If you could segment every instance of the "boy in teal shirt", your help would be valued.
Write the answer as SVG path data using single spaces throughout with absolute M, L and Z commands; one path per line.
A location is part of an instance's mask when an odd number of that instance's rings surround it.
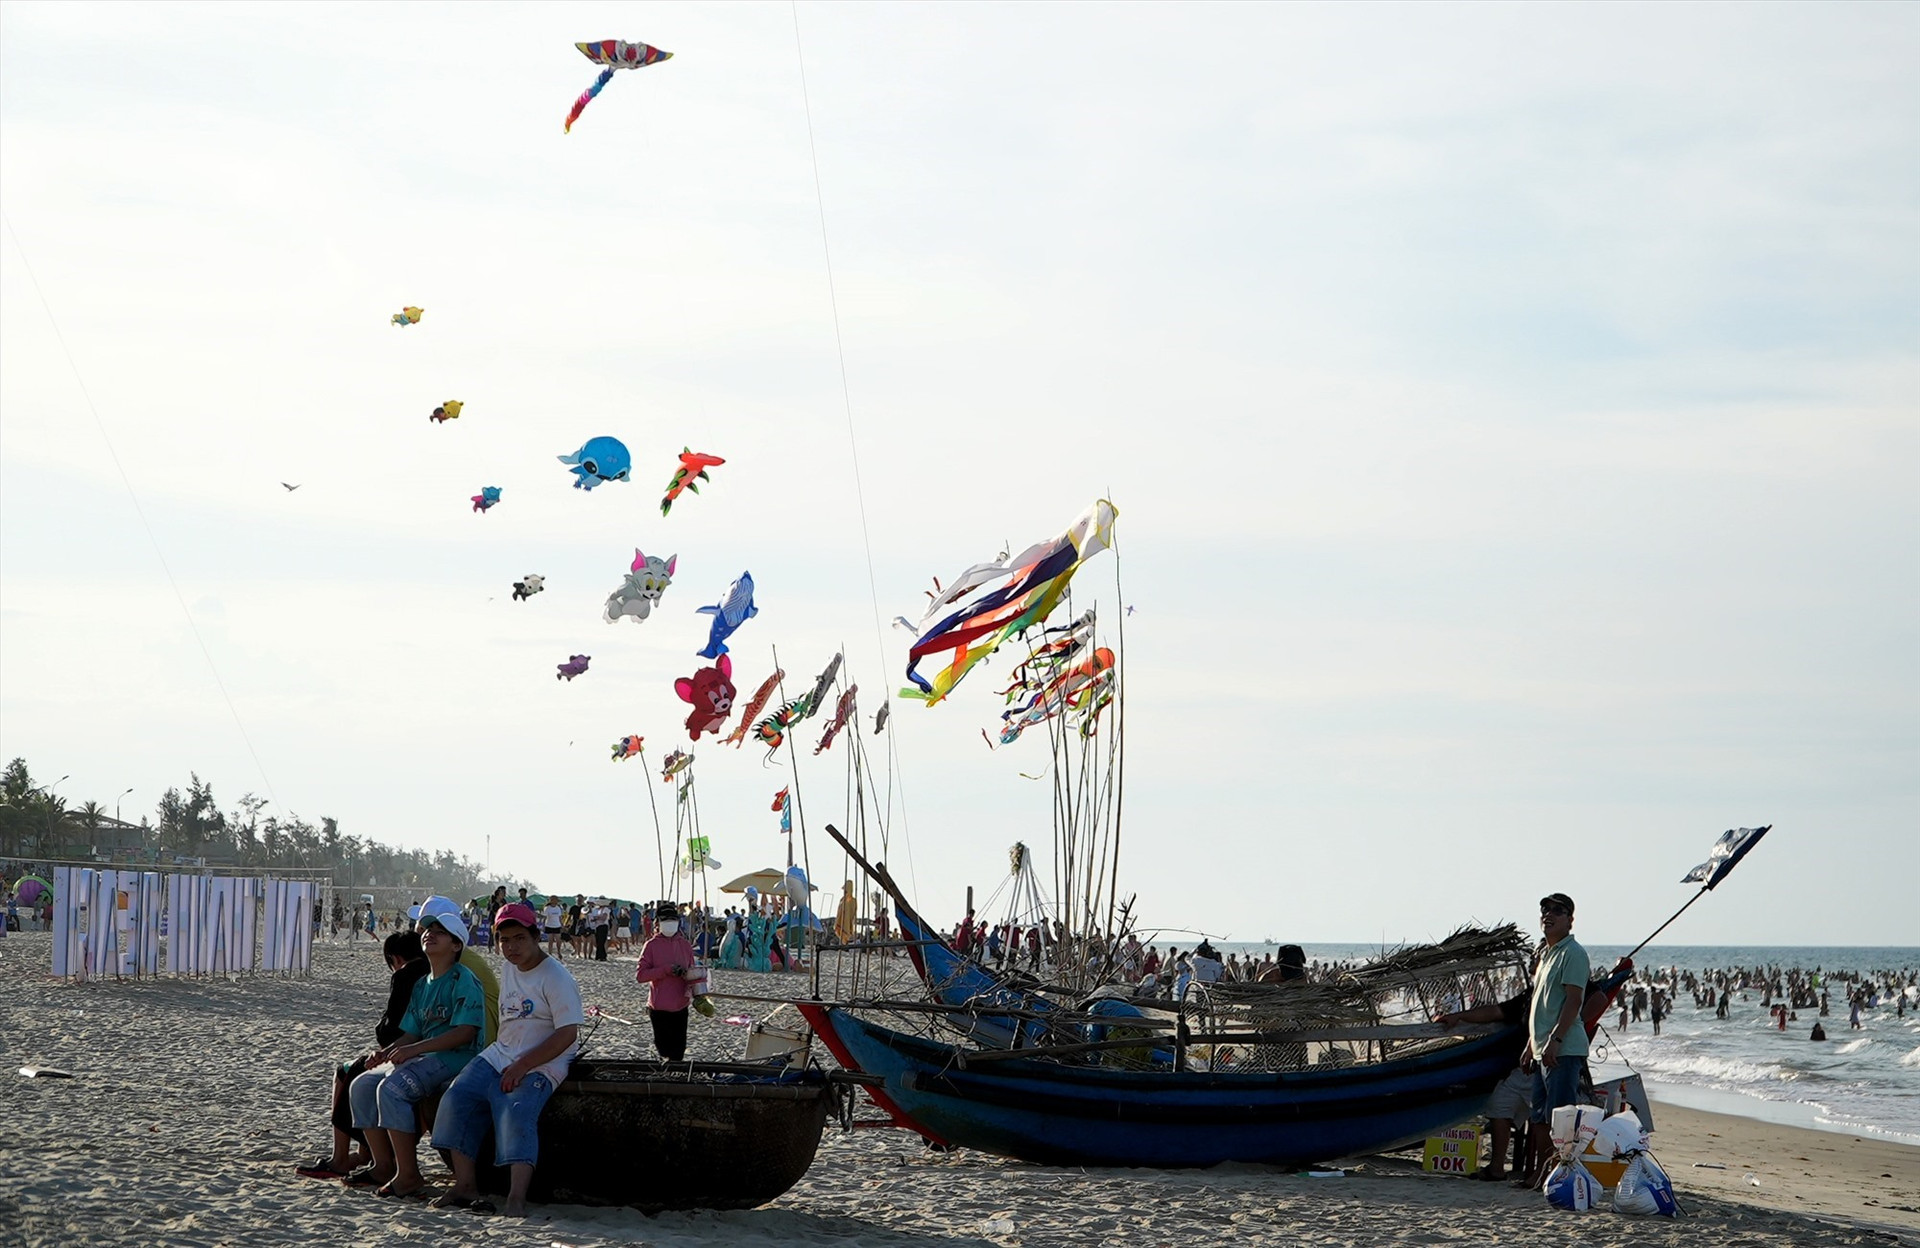
M 424 1184 L 417 1162 L 418 1127 L 415 1106 L 441 1092 L 480 1050 L 484 1022 L 484 991 L 478 979 L 460 961 L 468 931 L 458 913 L 436 913 L 420 919 L 422 943 L 431 971 L 414 985 L 397 1042 L 372 1054 L 369 1067 L 392 1063 L 391 1069 L 369 1070 L 355 1079 L 349 1090 L 354 1125 L 365 1132 L 372 1165 L 346 1178 L 349 1187 L 377 1186 L 381 1195 L 404 1196 L 418 1192 Z

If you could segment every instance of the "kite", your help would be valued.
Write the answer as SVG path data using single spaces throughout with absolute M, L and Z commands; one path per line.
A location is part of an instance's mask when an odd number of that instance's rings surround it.
M 1086 560 L 1110 546 L 1118 509 L 1105 499 L 1097 500 L 1058 537 L 1034 545 L 1015 557 L 971 566 L 948 587 L 934 595 L 910 652 L 906 675 L 912 685 L 900 694 L 933 705 L 944 699 L 975 664 L 993 652 L 1004 640 L 1043 621 L 1063 596 L 1073 575 Z M 917 667 L 931 655 L 952 654 L 930 680 L 920 675 Z
M 676 749 L 667 756 L 663 763 L 662 779 L 663 783 L 670 782 L 674 776 L 687 767 L 694 761 L 692 756 Z
M 855 699 L 857 692 L 857 684 L 850 684 L 847 690 L 842 693 L 836 705 L 834 714 L 814 751 L 816 755 L 830 748 L 837 735 L 844 729 L 855 713 Z
M 284 488 L 290 493 L 297 490 L 301 486 L 298 484 L 292 484 L 284 482 L 281 482 Z
M 747 732 L 784 676 L 784 670 L 776 670 L 758 688 L 742 712 L 737 726 L 723 743 L 740 747 Z
M 772 812 L 781 812 L 787 804 L 790 787 L 784 787 L 775 794 L 771 807 Z
M 405 326 L 418 323 L 421 319 L 423 314 L 423 308 L 412 306 L 407 306 L 391 317 L 391 324 L 399 326 Z
M 753 601 L 754 583 L 750 573 L 744 571 L 729 587 L 719 603 L 699 608 L 697 613 L 713 615 L 709 640 L 705 648 L 696 652 L 701 658 L 718 659 L 729 651 L 724 641 L 747 620 L 757 615 L 758 609 Z
M 608 436 L 600 436 L 588 440 L 574 454 L 557 457 L 560 463 L 572 465 L 571 471 L 577 476 L 573 487 L 590 491 L 603 481 L 615 480 L 626 481 L 630 479 L 631 458 L 627 446 L 618 439 Z
M 513 583 L 512 599 L 517 600 L 526 600 L 535 594 L 543 592 L 544 586 L 544 576 L 537 574 L 526 574 L 523 579 Z
M 502 492 L 501 487 L 493 486 L 482 487 L 482 491 L 471 498 L 472 510 L 476 512 L 484 513 L 499 502 Z
M 587 671 L 590 659 L 588 655 L 571 655 L 567 662 L 557 665 L 557 672 L 556 679 L 565 679 L 570 683 L 573 678 Z
M 591 42 L 582 42 L 575 45 L 589 60 L 605 67 L 592 84 L 574 103 L 565 121 L 564 131 L 570 133 L 571 125 L 579 118 L 588 103 L 602 91 L 617 70 L 645 67 L 671 58 L 673 54 L 644 43 L 609 39 Z
M 875 736 L 884 731 L 890 715 L 890 703 L 883 703 L 876 715 L 874 730 Z
M 1031 696 L 1021 705 L 1003 713 L 1002 744 L 1011 744 L 1027 728 L 1046 721 L 1068 710 L 1084 710 L 1088 713 L 1081 726 L 1082 736 L 1092 735 L 1091 723 L 1110 701 L 1115 659 L 1113 651 L 1100 646 L 1086 659 L 1063 669 L 1036 688 L 1024 684 L 1016 689 L 1032 689 Z
M 640 735 L 629 735 L 621 738 L 612 745 L 612 761 L 620 761 L 638 756 L 642 753 L 643 739 Z
M 677 678 L 674 685 L 678 697 L 693 706 L 685 724 L 692 740 L 697 742 L 702 732 L 718 735 L 720 727 L 729 714 L 736 691 L 731 681 L 731 660 L 724 654 L 720 654 L 714 666 L 699 669 L 690 677 Z
M 607 598 L 603 611 L 603 620 L 612 624 L 624 616 L 638 622 L 646 621 L 652 608 L 670 584 L 677 565 L 677 554 L 665 560 L 645 556 L 636 546 L 630 569 L 622 584 Z
M 843 656 L 837 652 L 816 681 L 815 685 L 807 698 L 808 705 L 799 718 L 809 718 L 818 712 L 824 704 L 828 691 L 839 670 Z
M 723 458 L 703 453 L 690 452 L 690 448 L 684 448 L 679 457 L 680 465 L 671 479 L 661 505 L 662 517 L 668 514 L 673 504 L 683 491 L 699 492 L 696 480 L 710 480 L 706 467 L 722 465 L 726 462 Z
M 756 740 L 768 747 L 770 754 L 783 744 L 786 730 L 805 716 L 810 705 L 810 695 L 804 695 L 786 703 L 757 723 L 753 729 Z
M 462 401 L 448 400 L 435 408 L 429 417 L 430 421 L 437 423 L 443 423 L 448 420 L 457 419 L 460 415 L 463 405 Z

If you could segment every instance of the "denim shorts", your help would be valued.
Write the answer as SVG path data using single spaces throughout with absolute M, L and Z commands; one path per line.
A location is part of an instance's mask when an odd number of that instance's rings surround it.
M 1580 1087 L 1586 1068 L 1586 1057 L 1580 1056 L 1561 1056 L 1551 1070 L 1537 1063 L 1532 1081 L 1530 1122 L 1538 1124 L 1550 1124 L 1554 1107 L 1580 1104 Z
M 555 1087 L 547 1075 L 536 1071 L 525 1076 L 511 1093 L 501 1091 L 501 1073 L 484 1058 L 475 1058 L 461 1071 L 444 1093 L 433 1130 L 432 1145 L 477 1158 L 490 1126 L 495 1138 L 494 1165 L 537 1164 L 539 1116 Z
M 348 1090 L 353 1126 L 362 1130 L 374 1126 L 409 1133 L 417 1132 L 416 1106 L 447 1086 L 454 1079 L 439 1055 L 430 1053 L 415 1057 L 396 1067 L 365 1071 L 354 1078 Z

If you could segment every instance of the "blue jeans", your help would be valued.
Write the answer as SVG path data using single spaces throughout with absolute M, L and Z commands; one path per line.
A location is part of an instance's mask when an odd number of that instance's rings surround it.
M 544 1073 L 534 1072 L 526 1075 L 511 1093 L 501 1091 L 501 1074 L 485 1058 L 474 1058 L 444 1092 L 432 1135 L 432 1145 L 477 1158 L 490 1124 L 495 1136 L 494 1165 L 536 1164 L 538 1155 L 538 1119 L 555 1086 Z
M 424 1054 L 391 1069 L 369 1070 L 355 1077 L 348 1090 L 353 1126 L 362 1130 L 374 1126 L 406 1133 L 417 1132 L 415 1106 L 447 1085 L 452 1077 L 437 1054 Z
M 1551 1071 L 1542 1064 L 1536 1064 L 1532 1082 L 1530 1119 L 1532 1123 L 1546 1125 L 1551 1123 L 1552 1111 L 1555 1107 L 1580 1104 L 1580 1085 L 1586 1070 L 1586 1057 L 1581 1056 L 1561 1056 Z

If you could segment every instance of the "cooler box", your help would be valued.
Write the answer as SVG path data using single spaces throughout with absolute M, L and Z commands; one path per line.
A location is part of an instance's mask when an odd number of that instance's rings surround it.
M 786 1056 L 789 1068 L 802 1068 L 806 1065 L 812 1033 L 811 1029 L 803 1024 L 781 1025 L 770 1020 L 754 1023 L 750 1028 L 744 1055 L 748 1061 Z

